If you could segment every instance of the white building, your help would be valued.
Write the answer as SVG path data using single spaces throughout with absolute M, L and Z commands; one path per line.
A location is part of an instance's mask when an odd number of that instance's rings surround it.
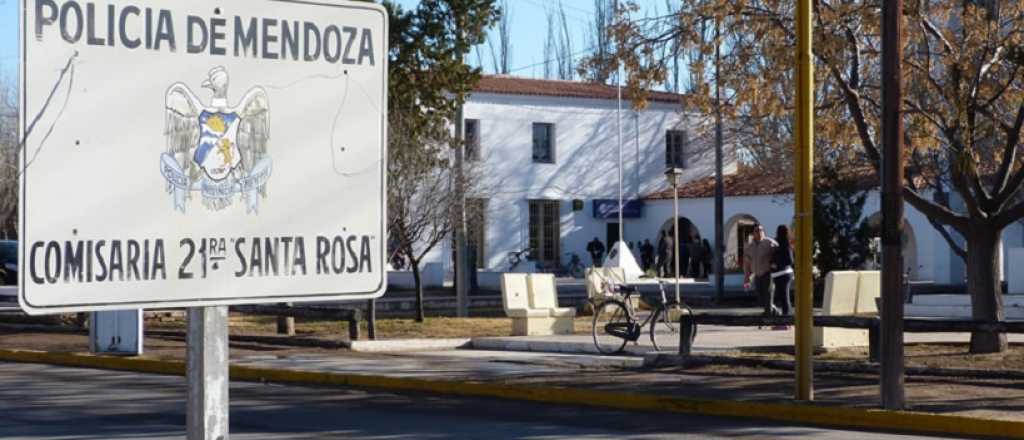
M 576 82 L 489 76 L 483 78 L 464 107 L 469 157 L 479 181 L 467 207 L 482 214 L 481 227 L 470 226 L 469 239 L 478 245 L 478 267 L 496 271 L 507 270 L 509 253 L 531 248 L 535 259 L 545 268 L 554 270 L 568 262 L 568 253 L 578 254 L 585 265 L 591 263 L 585 247 L 595 236 L 607 245 L 618 240 L 618 129 L 616 88 Z M 653 93 L 645 110 L 633 111 L 625 95 L 621 114 L 623 187 L 624 197 L 631 202 L 625 211 L 624 240 L 638 244 L 647 238 L 656 245 L 659 231 L 671 227 L 672 197 L 663 173 L 673 160 L 684 170 L 679 215 L 692 224 L 701 237 L 714 241 L 714 200 L 709 176 L 713 176 L 714 152 L 708 117 L 682 112 L 679 94 Z M 730 148 L 726 148 L 726 267 L 736 270 L 746 226 L 757 220 L 772 236 L 778 224 L 792 225 L 793 207 L 790 185 L 758 181 L 740 171 Z M 942 284 L 962 284 L 965 266 L 922 214 L 907 204 L 906 264 L 915 280 L 930 280 Z M 451 242 L 447 242 L 426 259 L 436 268 L 451 273 Z M 1024 234 L 1019 223 L 1006 230 L 1004 247 L 1024 247 Z M 864 212 L 868 217 L 876 216 L 880 199 L 876 190 L 870 193 Z M 728 283 L 739 283 L 737 277 L 729 277 Z
M 471 228 L 470 238 L 483 244 L 477 263 L 482 268 L 501 270 L 507 267 L 507 254 L 527 248 L 534 249 L 533 257 L 548 269 L 567 262 L 569 253 L 576 253 L 588 266 L 591 261 L 584 248 L 595 237 L 608 245 L 618 239 L 618 129 L 616 88 L 577 82 L 487 76 L 483 78 L 464 107 L 470 156 L 476 159 L 474 175 L 480 176 L 477 193 L 468 204 L 484 211 L 484 228 Z M 695 136 L 698 119 L 681 113 L 680 95 L 654 92 L 645 111 L 633 112 L 625 95 L 621 116 L 624 199 L 629 200 L 624 227 L 626 241 L 642 240 L 650 235 L 640 227 L 647 223 L 643 197 L 664 188 L 667 154 L 675 150 L 685 171 L 684 180 L 705 177 L 713 168 L 713 147 Z M 450 246 L 437 254 L 451 255 Z M 443 259 L 450 271 L 450 259 Z

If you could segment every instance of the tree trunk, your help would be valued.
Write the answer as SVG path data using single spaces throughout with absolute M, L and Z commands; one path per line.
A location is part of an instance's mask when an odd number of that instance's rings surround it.
M 295 321 L 294 317 L 288 316 L 277 316 L 277 334 L 281 335 L 294 336 L 295 334 Z M 278 305 L 286 307 L 289 307 L 293 304 L 289 303 L 279 303 Z
M 423 322 L 425 318 L 424 309 L 424 289 L 422 283 L 419 265 L 419 261 L 410 258 L 410 263 L 414 279 L 414 284 L 416 292 L 416 314 L 415 318 L 416 322 Z
M 1000 231 L 985 220 L 972 219 L 967 239 L 967 288 L 971 299 L 973 320 L 1000 321 L 1004 319 L 1003 302 L 998 266 L 999 261 L 997 256 Z M 1008 347 L 1006 335 L 1001 333 L 974 332 L 971 336 L 970 349 L 971 353 L 994 353 L 1006 351 Z

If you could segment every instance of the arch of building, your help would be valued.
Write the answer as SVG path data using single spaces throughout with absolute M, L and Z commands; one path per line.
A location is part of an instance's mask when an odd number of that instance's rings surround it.
M 726 272 L 742 270 L 742 256 L 743 248 L 750 239 L 750 231 L 754 224 L 760 222 L 753 215 L 747 214 L 735 214 L 724 224 L 725 234 L 725 249 L 724 262 Z
M 902 247 L 901 251 L 904 259 L 904 269 L 909 271 L 910 280 L 919 280 L 920 269 L 918 262 L 918 253 L 916 237 L 913 226 L 904 218 L 903 228 Z M 881 224 L 881 212 L 877 212 L 866 218 L 873 238 L 880 236 Z
M 681 235 L 689 241 L 696 236 L 703 239 L 705 237 L 700 234 L 699 228 L 688 218 L 684 216 L 681 216 L 677 218 L 680 236 Z M 674 230 L 671 218 L 665 220 L 660 229 L 658 234 L 663 233 L 667 235 L 674 235 Z

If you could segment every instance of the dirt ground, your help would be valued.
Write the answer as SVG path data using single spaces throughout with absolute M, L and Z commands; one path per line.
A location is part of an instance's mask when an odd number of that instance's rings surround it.
M 419 323 L 412 319 L 377 319 L 376 324 L 376 332 L 378 339 L 486 337 L 495 336 L 511 336 L 512 323 L 509 318 L 496 318 L 478 317 L 468 318 L 428 317 L 424 322 Z M 276 334 L 276 318 L 271 316 L 253 316 L 231 315 L 231 330 L 237 334 Z M 340 334 L 347 334 L 347 324 L 336 321 L 296 319 L 296 331 L 298 335 L 325 337 Z M 186 326 L 183 318 L 176 316 L 147 320 L 146 328 L 183 330 Z M 575 326 L 577 334 L 590 334 L 591 317 L 585 316 L 576 318 Z M 360 321 L 360 331 L 364 336 L 367 331 L 366 321 Z

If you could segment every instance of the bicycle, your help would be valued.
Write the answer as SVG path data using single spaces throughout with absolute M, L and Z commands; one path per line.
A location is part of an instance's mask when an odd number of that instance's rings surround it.
M 680 327 L 670 319 L 669 308 L 677 306 L 692 316 L 693 312 L 690 307 L 666 295 L 664 283 L 659 280 L 660 297 L 641 297 L 647 305 L 654 308 L 649 311 L 635 311 L 630 300 L 630 296 L 641 293 L 636 287 L 623 284 L 616 286 L 605 284 L 605 297 L 611 297 L 598 304 L 594 303 L 595 312 L 592 321 L 592 336 L 596 349 L 603 354 L 614 354 L 622 352 L 627 342 L 637 343 L 645 326 L 649 327 L 648 331 L 650 339 L 656 352 L 680 341 Z M 695 323 L 690 334 L 691 340 L 697 335 Z M 615 294 L 621 294 L 621 298 Z
M 509 252 L 507 255 L 507 259 L 509 266 L 506 272 L 514 272 L 519 265 L 525 260 L 529 259 L 531 252 L 530 248 L 526 248 L 516 252 Z
M 569 262 L 565 269 L 566 274 L 574 278 L 583 278 L 585 269 L 580 258 L 577 254 L 571 252 L 566 254 L 569 258 Z

